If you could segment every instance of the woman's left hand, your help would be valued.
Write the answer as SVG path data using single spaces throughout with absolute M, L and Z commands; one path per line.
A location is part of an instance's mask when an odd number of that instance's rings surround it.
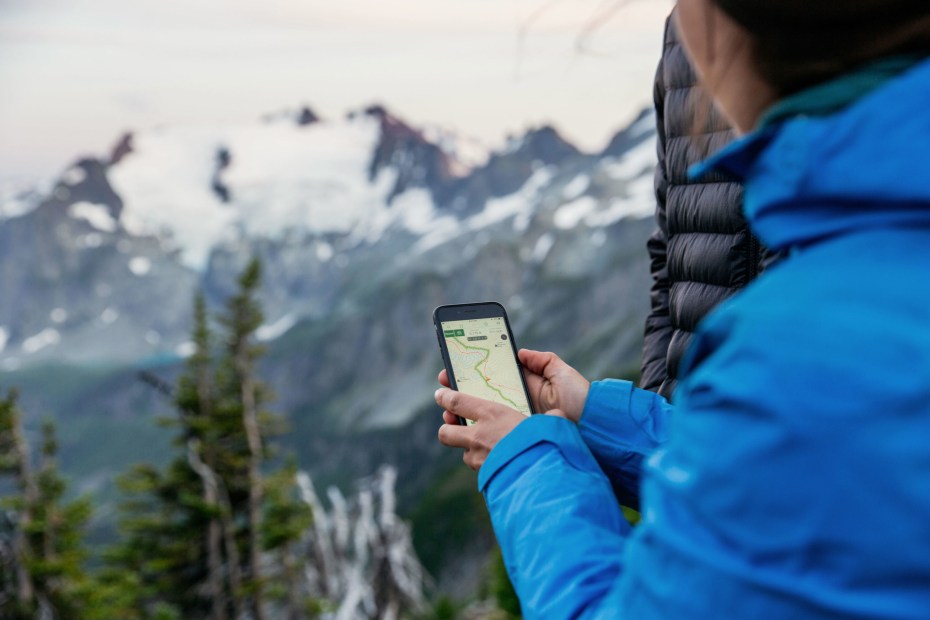
M 438 436 L 441 443 L 450 447 L 459 447 L 465 450 L 463 460 L 470 468 L 477 471 L 482 466 L 490 452 L 499 441 L 508 434 L 520 423 L 528 418 L 516 410 L 497 403 L 461 393 L 447 388 L 441 388 L 435 392 L 435 402 L 445 409 L 443 416 L 445 424 L 440 427 Z M 469 426 L 460 425 L 456 416 L 472 420 L 476 423 Z M 554 410 L 548 414 L 564 416 L 560 411 Z

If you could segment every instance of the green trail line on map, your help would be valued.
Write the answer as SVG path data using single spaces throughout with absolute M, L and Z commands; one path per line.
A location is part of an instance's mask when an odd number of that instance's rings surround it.
M 501 398 L 511 404 L 514 408 L 519 409 L 519 406 L 513 401 L 503 394 L 500 390 L 493 386 L 483 372 L 482 372 L 477 368 L 490 357 L 490 350 L 471 346 L 465 344 L 456 337 L 454 337 L 455 342 L 465 349 L 469 349 L 481 352 L 485 354 L 485 357 L 474 366 L 474 369 L 484 381 L 488 388 L 499 394 Z

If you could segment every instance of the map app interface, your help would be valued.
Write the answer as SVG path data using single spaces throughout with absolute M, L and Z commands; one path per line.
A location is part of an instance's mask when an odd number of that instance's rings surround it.
M 528 416 L 532 413 L 525 395 L 519 369 L 508 334 L 507 328 L 503 317 L 488 318 L 441 322 L 441 324 L 458 391 L 511 407 Z

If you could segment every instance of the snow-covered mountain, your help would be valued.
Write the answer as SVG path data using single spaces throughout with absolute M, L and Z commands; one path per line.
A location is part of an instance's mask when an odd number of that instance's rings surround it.
M 194 292 L 203 291 L 214 311 L 234 289 L 236 276 L 252 255 L 262 258 L 265 323 L 257 333 L 269 346 L 260 372 L 278 398 L 272 406 L 287 418 L 291 431 L 282 439 L 317 481 L 346 485 L 388 463 L 398 468 L 398 499 L 427 541 L 441 541 L 444 550 L 432 554 L 440 587 L 462 594 L 477 587 L 491 541 L 490 531 L 467 541 L 441 533 L 458 531 L 462 517 L 456 497 L 472 497 L 472 481 L 451 495 L 441 492 L 460 457 L 434 440 L 440 416 L 431 398 L 440 364 L 430 312 L 438 304 L 494 299 L 507 305 L 517 341 L 523 346 L 556 351 L 590 377 L 628 375 L 638 362 L 649 284 L 645 243 L 653 228 L 654 118 L 646 112 L 614 137 L 602 153 L 582 153 L 547 126 L 510 139 L 504 149 L 489 153 L 446 131 L 418 129 L 375 105 L 340 119 L 320 119 L 309 109 L 271 115 L 254 123 L 236 126 L 158 128 L 122 136 L 106 157 L 80 159 L 45 187 L 0 186 L 0 381 L 20 388 L 29 433 L 38 433 L 40 417 L 51 414 L 58 424 L 62 464 L 79 492 L 93 494 L 104 531 L 116 498 L 113 475 L 140 460 L 161 461 L 169 451 L 170 434 L 152 419 L 171 410 L 162 393 L 140 380 L 140 372 L 171 384 L 188 352 Z M 475 516 L 470 527 L 481 530 L 483 521 Z
M 79 363 L 128 363 L 158 357 L 183 356 L 188 350 L 190 299 L 199 286 L 215 304 L 231 290 L 235 274 L 252 253 L 264 257 L 266 281 L 263 293 L 267 321 L 259 335 L 272 341 L 300 322 L 357 310 L 359 292 L 445 264 L 467 265 L 477 260 L 491 241 L 507 240 L 513 265 L 496 273 L 472 273 L 476 290 L 518 307 L 525 274 L 542 265 L 550 271 L 590 272 L 585 256 L 604 253 L 609 230 L 628 218 L 644 218 L 652 211 L 653 121 L 646 113 L 614 138 L 602 154 L 582 154 L 547 126 L 510 140 L 503 152 L 486 153 L 446 132 L 418 130 L 377 105 L 339 119 L 320 120 L 309 108 L 278 114 L 244 125 L 159 128 L 122 136 L 108 157 L 75 161 L 50 187 L 0 191 L 0 365 L 9 370 L 51 360 Z

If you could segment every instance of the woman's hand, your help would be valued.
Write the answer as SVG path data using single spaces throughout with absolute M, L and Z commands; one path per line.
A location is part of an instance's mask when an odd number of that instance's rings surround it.
M 523 366 L 528 389 L 536 411 L 564 417 L 576 423 L 580 420 L 591 384 L 583 376 L 553 353 L 522 349 L 517 353 Z M 446 371 L 442 370 L 437 378 L 443 387 L 451 387 Z
M 439 439 L 442 444 L 451 447 L 463 448 L 465 452 L 463 458 L 466 465 L 475 470 L 480 469 L 490 452 L 498 442 L 519 424 L 528 418 L 516 410 L 491 401 L 482 399 L 445 388 L 441 388 L 435 392 L 435 400 L 444 410 L 443 417 L 445 424 L 439 428 Z M 469 426 L 459 425 L 456 415 L 473 421 L 476 423 Z M 554 411 L 549 414 L 560 415 Z
M 444 424 L 439 431 L 439 441 L 447 446 L 464 448 L 465 452 L 463 461 L 474 470 L 480 469 L 490 452 L 499 441 L 527 418 L 518 411 L 503 405 L 448 389 L 438 389 L 435 395 L 436 402 L 445 409 L 443 416 Z M 545 411 L 547 415 L 563 417 L 577 423 L 583 411 L 590 385 L 583 376 L 553 353 L 521 349 L 518 354 L 525 371 L 527 386 L 537 411 Z M 439 382 L 446 388 L 451 387 L 447 374 L 444 370 L 439 373 Z M 458 424 L 458 416 L 476 422 L 468 427 Z
M 554 353 L 522 349 L 517 353 L 521 363 L 524 367 L 527 387 L 539 412 L 557 409 L 564 413 L 564 416 L 576 423 L 580 421 L 591 383 Z

